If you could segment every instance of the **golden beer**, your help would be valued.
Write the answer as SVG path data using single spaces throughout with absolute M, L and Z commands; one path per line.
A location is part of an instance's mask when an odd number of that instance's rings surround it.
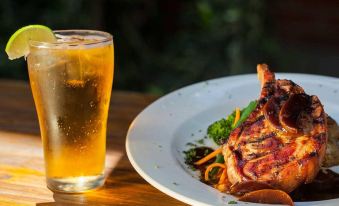
M 31 87 L 39 120 L 41 135 L 43 143 L 47 182 L 47 186 L 53 191 L 70 192 L 81 192 L 101 186 L 104 182 L 103 176 L 105 161 L 106 128 L 113 76 L 113 44 L 111 35 L 103 32 L 81 30 L 73 31 L 55 31 L 59 42 L 53 43 L 31 42 L 30 47 L 30 53 L 27 60 Z

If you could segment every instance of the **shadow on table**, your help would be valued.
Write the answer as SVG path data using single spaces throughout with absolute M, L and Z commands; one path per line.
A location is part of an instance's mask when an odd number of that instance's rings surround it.
M 53 196 L 55 202 L 37 203 L 36 206 L 73 206 L 86 205 L 91 206 L 89 205 L 102 206 L 107 206 L 116 205 L 116 203 L 110 203 L 106 201 L 108 200 L 101 200 L 96 197 L 91 196 L 93 195 L 83 194 L 60 194 L 54 193 Z
M 75 206 L 84 205 L 93 206 L 91 205 L 100 206 L 123 205 L 130 205 L 132 198 L 138 198 L 140 194 L 134 194 L 137 192 L 133 190 L 133 187 L 140 184 L 144 184 L 145 181 L 132 170 L 126 169 L 127 166 L 126 163 L 127 156 L 124 154 L 108 174 L 105 182 L 104 186 L 96 190 L 87 193 L 79 194 L 70 194 L 54 193 L 53 196 L 54 202 L 37 203 L 36 206 Z

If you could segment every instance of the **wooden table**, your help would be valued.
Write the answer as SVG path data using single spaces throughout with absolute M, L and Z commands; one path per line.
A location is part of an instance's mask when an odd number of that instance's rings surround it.
M 39 128 L 32 96 L 28 83 L 18 81 L 0 80 L 0 205 L 36 205 L 41 206 L 72 205 L 184 205 L 184 204 L 162 193 L 142 179 L 130 164 L 125 151 L 125 139 L 128 128 L 131 122 L 140 111 L 156 99 L 156 97 L 142 94 L 129 92 L 113 91 L 111 102 L 108 124 L 106 165 L 107 180 L 103 188 L 92 192 L 80 195 L 76 195 L 54 194 L 46 188 L 44 173 L 44 165 L 42 147 L 39 132 Z

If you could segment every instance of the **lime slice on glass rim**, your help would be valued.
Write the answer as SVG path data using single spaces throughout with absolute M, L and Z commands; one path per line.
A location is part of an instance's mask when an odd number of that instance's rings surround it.
M 9 59 L 11 60 L 25 56 L 26 57 L 29 53 L 29 42 L 30 40 L 47 42 L 55 42 L 56 38 L 54 34 L 51 29 L 45 26 L 41 25 L 30 25 L 21 28 L 18 30 L 12 35 L 7 43 L 6 48 L 5 50 L 7 54 Z

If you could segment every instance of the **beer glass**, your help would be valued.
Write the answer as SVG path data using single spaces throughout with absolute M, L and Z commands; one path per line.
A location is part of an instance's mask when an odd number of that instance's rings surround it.
M 47 187 L 53 191 L 58 192 L 75 193 L 87 191 L 103 185 L 104 181 L 104 174 L 106 143 L 106 131 L 108 112 L 112 86 L 114 69 L 113 46 L 113 40 L 111 35 L 105 32 L 86 30 L 60 30 L 54 32 L 57 39 L 55 43 L 30 41 L 30 53 L 27 58 L 30 83 L 38 116 L 44 153 Z

